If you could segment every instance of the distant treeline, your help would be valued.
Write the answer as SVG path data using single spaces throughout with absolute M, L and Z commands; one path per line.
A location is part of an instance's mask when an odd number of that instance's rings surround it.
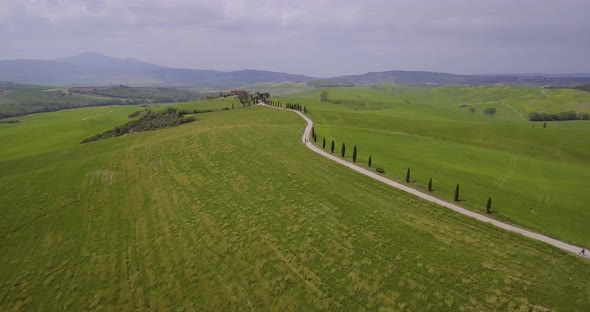
M 74 103 L 52 102 L 23 101 L 19 103 L 25 107 L 36 107 L 31 110 L 21 110 L 14 112 L 0 112 L 0 119 L 13 117 L 22 116 L 34 113 L 52 112 L 67 109 L 72 109 L 84 107 L 95 106 L 127 105 L 136 105 L 145 103 L 145 100 L 137 100 L 105 99 L 103 100 L 97 100 L 81 104 Z
M 572 86 L 560 87 L 550 87 L 548 88 L 555 89 L 561 88 L 574 89 L 581 90 L 583 91 L 590 92 L 590 84 L 585 84 L 581 85 Z
M 197 120 L 192 116 L 185 117 L 186 114 L 195 114 L 209 112 L 213 110 L 178 110 L 174 108 L 168 108 L 160 112 L 155 112 L 151 110 L 146 110 L 141 117 L 122 126 L 115 127 L 115 128 L 86 139 L 81 142 L 82 144 L 86 143 L 129 134 L 135 132 L 151 131 L 163 128 L 172 127 Z
M 575 89 L 581 90 L 585 91 L 590 92 L 590 84 L 585 84 L 587 85 L 580 85 L 573 88 Z
M 529 114 L 529 121 L 557 121 L 580 120 L 590 120 L 590 114 L 572 111 L 566 111 L 568 112 L 553 113 L 555 114 L 550 113 L 540 112 L 533 112 Z
M 324 80 L 313 80 L 306 83 L 310 86 L 318 88 L 323 88 L 342 87 L 353 87 L 356 85 L 354 84 L 355 83 Z
M 124 99 L 131 99 L 149 101 L 152 103 L 162 103 L 185 102 L 196 99 L 201 97 L 199 93 L 186 90 L 182 90 L 171 88 L 154 88 L 132 87 L 124 85 L 117 85 L 119 86 L 101 87 L 73 87 L 68 90 L 71 92 L 81 94 L 87 94 L 105 96 Z

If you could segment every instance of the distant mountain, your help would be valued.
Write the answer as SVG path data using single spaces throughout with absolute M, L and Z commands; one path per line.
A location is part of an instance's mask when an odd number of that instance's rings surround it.
M 261 83 L 296 82 L 307 82 L 311 85 L 321 87 L 340 85 L 391 83 L 422 85 L 436 85 L 459 84 L 475 85 L 488 84 L 517 84 L 563 86 L 569 86 L 590 83 L 590 74 L 551 75 L 537 74 L 473 75 L 465 75 L 420 71 L 403 71 L 395 70 L 379 72 L 371 72 L 359 75 L 351 75 L 322 79 L 299 75 L 277 72 L 254 70 L 225 71 L 172 68 L 148 63 L 130 58 L 118 59 L 91 52 L 54 60 L 10 60 L 0 61 L 0 81 L 11 81 L 19 83 L 62 86 L 105 85 L 127 84 L 137 86 L 213 87 L 228 88 Z
M 0 61 L 0 81 L 12 81 L 17 83 L 65 86 L 129 84 L 140 86 L 179 86 L 202 87 L 231 87 L 264 82 L 273 82 L 294 81 L 303 82 L 315 79 L 311 77 L 276 72 L 252 70 L 245 70 L 226 72 L 221 71 L 171 68 L 153 64 L 130 58 L 122 59 L 114 58 L 91 52 L 69 57 L 52 60 L 10 60 Z

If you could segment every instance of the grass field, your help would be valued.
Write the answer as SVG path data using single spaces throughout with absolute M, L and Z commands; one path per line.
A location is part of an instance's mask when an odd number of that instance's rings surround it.
M 514 87 L 446 87 L 429 89 L 400 86 L 380 86 L 365 88 L 332 89 L 328 91 L 331 103 L 319 103 L 319 90 L 281 99 L 307 105 L 316 124 L 319 142 L 325 137 L 328 141 L 335 140 L 338 153 L 342 142 L 346 143 L 350 156 L 354 144 L 359 148 L 359 162 L 365 165 L 370 153 L 376 167 L 384 167 L 387 176 L 399 181 L 404 180 L 408 166 L 412 171 L 412 186 L 424 190 L 432 176 L 435 190 L 433 195 L 452 201 L 456 184 L 461 184 L 461 205 L 483 213 L 488 196 L 493 198 L 494 217 L 512 222 L 561 239 L 583 245 L 590 245 L 589 209 L 590 195 L 585 189 L 584 181 L 590 181 L 590 147 L 582 142 L 590 133 L 590 121 L 551 122 L 545 130 L 540 123 L 535 124 L 522 120 L 518 111 L 505 105 L 510 98 L 525 98 L 537 96 L 525 92 L 538 92 L 536 88 Z M 485 116 L 482 112 L 484 107 L 497 107 L 496 116 Z M 562 97 L 561 90 L 547 90 L 552 99 Z M 463 102 L 477 108 L 475 114 L 460 106 Z M 539 109 L 535 106 L 517 105 L 515 100 L 512 105 L 519 108 Z M 580 104 L 575 100 L 562 102 L 569 107 Z M 458 92 L 459 88 L 467 89 L 464 93 Z M 590 92 L 585 99 L 590 101 Z
M 44 137 L 29 138 L 34 143 L 60 136 L 61 148 L 38 145 L 36 153 L 22 152 L 0 162 L 0 310 L 155 310 L 374 310 L 491 311 L 504 310 L 543 311 L 547 310 L 584 311 L 590 303 L 590 263 L 570 254 L 469 219 L 387 187 L 320 157 L 297 143 L 305 122 L 291 112 L 258 107 L 200 115 L 197 122 L 159 131 L 138 133 L 79 146 L 77 135 L 47 126 Z M 103 123 L 122 121 L 126 115 L 119 110 Z M 47 114 L 46 124 L 65 117 L 59 113 Z M 0 152 L 14 144 L 1 139 Z M 71 116 L 77 120 L 83 113 Z

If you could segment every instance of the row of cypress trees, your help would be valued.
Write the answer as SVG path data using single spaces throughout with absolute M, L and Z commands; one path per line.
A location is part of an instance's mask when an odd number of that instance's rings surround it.
M 308 111 L 306 107 L 296 103 L 286 103 L 285 108 L 302 112 L 307 115 Z M 460 201 L 460 186 L 461 185 L 457 184 L 455 189 L 454 196 L 454 201 Z M 352 162 L 356 164 L 358 152 L 356 145 L 354 145 L 352 155 Z M 486 204 L 486 212 L 491 213 L 492 198 L 489 197 Z M 314 142 L 317 142 L 317 134 L 313 126 L 310 134 L 311 138 Z M 340 153 L 343 158 L 346 156 L 346 146 L 344 141 L 341 146 Z M 411 168 L 408 168 L 406 174 L 406 179 L 405 179 L 407 183 L 411 182 Z M 431 192 L 433 191 L 433 181 L 431 176 L 428 183 L 428 191 Z M 335 141 L 331 139 L 330 152 L 333 154 L 335 150 Z M 278 102 L 269 101 L 270 105 L 282 108 L 282 104 Z M 367 163 L 368 167 L 371 168 L 373 164 L 372 155 L 369 156 Z M 322 148 L 326 150 L 326 139 L 325 136 L 322 140 Z
M 307 107 L 297 103 L 286 103 L 284 107 L 284 108 L 297 111 L 302 112 L 307 115 L 309 112 L 307 108 Z M 277 101 L 268 100 L 267 103 L 268 104 L 272 106 L 283 108 L 283 104 Z
M 460 200 L 460 186 L 461 185 L 457 184 L 455 189 L 454 196 L 454 201 L 459 202 Z M 492 199 L 493 198 L 489 197 L 486 204 L 486 212 L 491 214 Z M 352 155 L 352 160 L 354 164 L 357 160 L 357 156 L 358 152 L 356 145 L 354 145 Z M 406 176 L 405 180 L 407 183 L 411 182 L 411 168 L 408 168 L 406 172 Z M 343 158 L 346 156 L 346 146 L 344 141 L 341 146 L 341 150 L 340 153 Z M 428 191 L 431 192 L 433 191 L 433 181 L 431 176 L 428 183 Z M 330 151 L 333 155 L 335 148 L 335 140 L 331 140 Z M 368 167 L 371 168 L 373 164 L 372 155 L 369 156 L 367 163 Z M 312 127 L 312 137 L 316 143 L 317 134 Z M 326 147 L 326 140 L 325 136 L 322 140 L 322 148 L 325 149 Z

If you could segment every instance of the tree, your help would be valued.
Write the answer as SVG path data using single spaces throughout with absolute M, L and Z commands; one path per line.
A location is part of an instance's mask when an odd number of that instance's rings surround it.
M 331 142 L 331 153 L 334 153 L 335 145 L 335 143 L 333 139 Z
M 239 94 L 238 97 L 238 99 L 243 106 L 246 107 L 244 106 L 248 103 L 249 99 L 248 95 L 243 94 Z
M 311 136 L 313 137 L 315 134 L 315 130 L 313 126 L 311 129 Z
M 428 191 L 431 192 L 432 190 L 432 176 L 429 180 L 428 187 Z
M 543 127 L 544 128 L 546 128 L 547 124 L 548 123 L 544 122 Z
M 345 143 L 342 143 L 341 150 L 341 156 L 344 157 L 345 157 L 345 152 L 346 150 Z
M 470 113 L 475 113 L 476 109 L 473 107 L 469 107 L 469 109 L 468 109 Z
M 317 133 L 314 132 L 313 138 L 314 142 L 317 142 Z
M 326 141 L 324 137 L 322 143 L 322 148 L 325 149 L 326 145 Z
M 357 156 L 357 149 L 356 144 L 353 149 L 353 151 L 352 158 L 353 162 L 356 162 Z
M 492 107 L 489 107 L 484 110 L 484 114 L 489 115 L 494 115 L 496 112 L 496 108 Z
M 368 167 L 371 167 L 372 165 L 372 157 L 370 154 L 368 161 Z
M 410 182 L 411 176 L 410 168 L 407 169 L 406 178 L 406 182 Z
M 324 90 L 325 91 L 321 91 L 320 98 L 321 101 L 323 102 L 327 102 L 328 100 L 328 92 Z
M 488 214 L 491 213 L 491 209 L 492 201 L 491 197 L 489 197 L 486 205 L 486 211 Z
M 457 184 L 455 190 L 454 199 L 455 201 L 459 201 L 459 194 L 460 188 L 459 184 Z

